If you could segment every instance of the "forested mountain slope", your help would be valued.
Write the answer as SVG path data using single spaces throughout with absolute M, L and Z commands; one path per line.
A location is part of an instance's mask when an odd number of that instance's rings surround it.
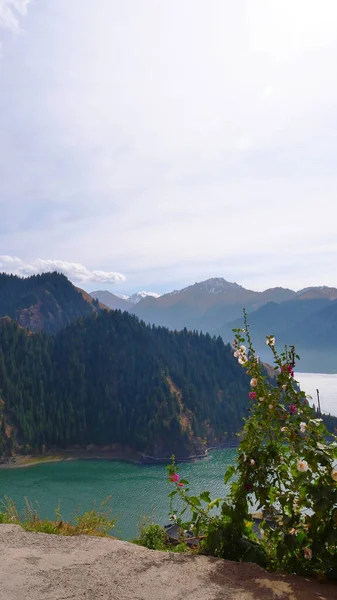
M 171 332 L 164 328 L 148 326 L 126 313 L 105 311 L 100 314 L 82 319 L 64 328 L 54 338 L 43 333 L 33 334 L 7 318 L 0 320 L 0 390 L 5 424 L 14 428 L 16 444 L 23 449 L 38 451 L 43 447 L 69 448 L 77 444 L 84 448 L 90 444 L 105 446 L 114 443 L 124 444 L 136 450 L 156 456 L 184 456 L 202 453 L 206 443 L 213 444 L 233 435 L 242 428 L 242 419 L 247 409 L 248 378 L 232 355 L 231 347 L 225 345 L 221 339 L 189 332 Z M 2 446 L 7 448 L 9 443 L 2 434 Z
M 23 278 L 3 273 L 0 276 L 0 317 L 8 316 L 33 331 L 45 331 L 49 333 L 54 333 L 72 321 L 100 310 L 99 302 L 94 300 L 90 295 L 75 287 L 64 275 L 57 273 L 49 273 Z

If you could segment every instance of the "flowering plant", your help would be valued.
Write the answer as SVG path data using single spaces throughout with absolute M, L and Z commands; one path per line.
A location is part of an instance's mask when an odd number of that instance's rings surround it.
M 217 499 L 212 501 L 206 491 L 198 497 L 189 496 L 188 488 L 179 487 L 174 491 L 184 500 L 185 510 L 189 506 L 198 531 L 204 532 L 203 548 L 219 557 L 243 560 L 254 560 L 271 568 L 331 577 L 337 577 L 337 449 L 336 438 L 328 432 L 322 420 L 309 405 L 305 393 L 299 389 L 294 372 L 297 357 L 294 347 L 287 347 L 280 355 L 276 352 L 274 336 L 268 336 L 266 342 L 271 350 L 275 367 L 272 375 L 268 375 L 264 366 L 259 361 L 254 350 L 245 313 L 245 329 L 235 329 L 234 355 L 250 377 L 250 416 L 246 420 L 237 454 L 236 464 L 228 468 L 224 480 L 231 485 L 229 493 L 225 500 Z M 218 507 L 218 514 L 212 515 L 213 507 Z M 256 523 L 255 530 L 252 524 L 252 513 Z M 169 474 L 177 473 L 172 465 Z

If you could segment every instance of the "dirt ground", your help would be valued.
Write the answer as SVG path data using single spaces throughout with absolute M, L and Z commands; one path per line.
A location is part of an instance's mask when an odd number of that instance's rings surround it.
M 151 551 L 129 543 L 106 538 L 81 537 L 66 537 L 26 532 L 16 525 L 0 525 L 0 600 L 260 600 L 337 600 L 337 586 L 317 583 L 303 578 L 270 575 L 254 564 L 239 564 L 207 557 Z

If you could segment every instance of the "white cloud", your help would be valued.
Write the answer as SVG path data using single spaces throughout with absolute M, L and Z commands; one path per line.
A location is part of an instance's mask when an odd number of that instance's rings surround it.
M 126 279 L 124 275 L 114 272 L 110 272 L 98 270 L 89 270 L 82 264 L 57 260 L 50 260 L 38 259 L 27 264 L 19 258 L 6 255 L 0 256 L 0 269 L 8 273 L 12 273 L 24 277 L 40 273 L 57 271 L 64 274 L 72 281 L 83 284 L 98 283 L 107 283 L 111 284 L 122 283 Z
M 20 32 L 19 18 L 26 15 L 28 6 L 32 0 L 0 0 L 0 27 L 3 27 L 15 33 Z

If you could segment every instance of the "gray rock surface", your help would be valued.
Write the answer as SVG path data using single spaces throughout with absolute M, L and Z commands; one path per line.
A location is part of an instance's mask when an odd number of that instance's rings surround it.
M 239 564 L 207 557 L 151 551 L 126 542 L 105 538 L 96 538 L 87 536 L 69 537 L 24 532 L 18 525 L 0 525 L 0 600 L 7 600 L 260 600 L 328 600 L 337 599 L 337 587 L 321 584 L 300 578 L 271 575 L 254 564 Z

